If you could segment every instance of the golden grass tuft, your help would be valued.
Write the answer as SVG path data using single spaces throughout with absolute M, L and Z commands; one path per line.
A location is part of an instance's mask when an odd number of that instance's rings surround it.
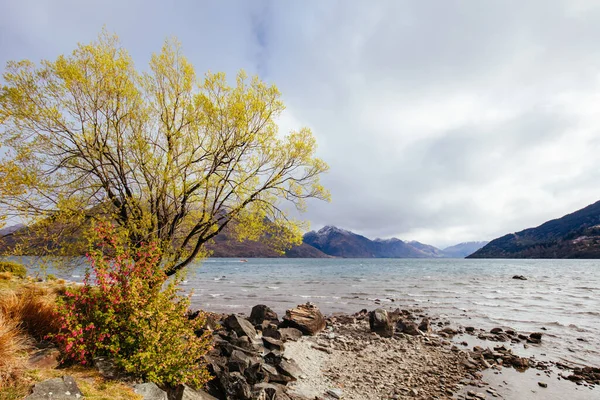
M 0 389 L 9 386 L 19 378 L 25 363 L 24 352 L 28 346 L 28 339 L 21 330 L 17 321 L 11 319 L 0 313 Z
M 5 317 L 17 322 L 24 331 L 36 340 L 43 340 L 48 334 L 58 332 L 58 325 L 55 312 L 56 302 L 56 295 L 54 291 L 39 285 L 31 285 L 29 286 L 24 286 L 15 291 L 5 291 L 0 294 L 0 311 Z
M 6 272 L 0 272 L 0 280 L 11 280 L 13 276 L 11 272 L 4 271 Z

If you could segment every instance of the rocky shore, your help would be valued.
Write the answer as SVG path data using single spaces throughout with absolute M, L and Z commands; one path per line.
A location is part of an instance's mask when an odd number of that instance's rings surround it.
M 148 400 L 212 399 L 269 400 L 345 399 L 350 400 L 401 399 L 448 399 L 535 398 L 526 393 L 517 397 L 508 390 L 512 383 L 502 379 L 497 386 L 489 384 L 486 378 L 507 369 L 521 371 L 535 371 L 536 389 L 551 391 L 556 385 L 555 379 L 570 385 L 568 390 L 584 390 L 582 399 L 593 398 L 600 381 L 600 368 L 572 366 L 559 362 L 537 360 L 535 356 L 524 357 L 515 353 L 516 346 L 526 349 L 530 346 L 543 347 L 544 332 L 524 333 L 498 327 L 487 332 L 470 326 L 453 326 L 451 322 L 429 316 L 421 310 L 388 310 L 380 308 L 370 311 L 366 309 L 351 315 L 333 315 L 326 318 L 315 305 L 307 303 L 288 310 L 282 319 L 265 304 L 253 307 L 249 316 L 232 314 L 209 314 L 209 322 L 205 329 L 212 331 L 214 349 L 206 356 L 210 372 L 214 377 L 202 391 L 185 386 L 165 391 L 150 382 L 132 384 L 136 393 Z M 29 399 L 41 399 L 50 392 L 64 389 L 75 396 L 79 393 L 76 382 L 67 376 L 36 384 Z M 127 380 L 113 375 L 105 360 L 98 360 L 97 367 L 106 377 Z M 198 313 L 190 313 L 189 318 L 195 318 Z
M 551 379 L 568 380 L 591 390 L 600 384 L 600 369 L 591 367 L 573 367 L 557 362 L 537 361 L 535 356 L 523 357 L 514 353 L 511 345 L 542 346 L 543 332 L 521 333 L 509 329 L 495 328 L 488 332 L 472 327 L 454 327 L 447 321 L 429 317 L 420 310 L 398 310 L 390 311 L 380 308 L 371 311 L 363 310 L 352 315 L 335 315 L 325 318 L 314 304 L 307 303 L 287 311 L 282 319 L 265 305 L 254 306 L 248 319 L 241 315 L 213 315 L 215 346 L 209 357 L 211 372 L 216 378 L 208 385 L 208 392 L 216 398 L 233 399 L 445 399 L 453 398 L 468 399 L 503 398 L 503 389 L 490 387 L 483 378 L 484 371 L 501 371 L 505 368 L 513 368 L 519 371 L 536 370 L 540 377 L 539 388 L 547 388 Z M 465 338 L 470 338 L 481 344 L 471 347 Z M 551 376 L 558 367 L 557 377 Z

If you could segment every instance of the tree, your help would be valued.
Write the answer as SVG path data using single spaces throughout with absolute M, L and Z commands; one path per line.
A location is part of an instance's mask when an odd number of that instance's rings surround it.
M 130 247 L 150 242 L 159 243 L 166 275 L 172 275 L 202 254 L 204 244 L 229 225 L 239 238 L 256 240 L 264 234 L 279 250 L 301 241 L 302 222 L 291 218 L 286 203 L 303 212 L 308 198 L 328 200 L 330 194 L 320 185 L 319 178 L 329 167 L 315 155 L 316 141 L 307 127 L 280 136 L 276 121 L 284 108 L 278 89 L 242 72 L 238 74 L 234 86 L 229 86 L 223 73 L 207 73 L 203 79 L 198 79 L 192 66 L 184 56 L 177 40 L 167 40 L 160 53 L 152 55 L 148 72 L 139 72 L 116 37 L 103 32 L 97 41 L 86 45 L 81 44 L 68 56 L 60 56 L 54 61 L 44 61 L 37 67 L 30 61 L 8 62 L 0 95 L 0 140 L 4 153 L 0 162 L 1 193 L 0 200 L 6 210 L 28 221 L 61 221 L 65 224 L 105 218 L 116 224 L 127 237 Z

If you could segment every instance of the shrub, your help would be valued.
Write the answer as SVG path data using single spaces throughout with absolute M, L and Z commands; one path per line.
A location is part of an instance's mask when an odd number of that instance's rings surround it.
M 0 272 L 9 272 L 16 276 L 23 278 L 26 276 L 27 272 L 26 267 L 21 264 L 9 261 L 0 261 Z
M 53 274 L 47 274 L 46 276 L 46 280 L 49 281 L 56 281 L 57 279 L 57 277 Z
M 12 279 L 13 276 L 11 272 L 0 272 L 0 280 L 8 280 Z
M 58 318 L 62 330 L 54 336 L 68 359 L 85 365 L 98 356 L 112 357 L 116 365 L 134 376 L 160 384 L 175 385 L 184 383 L 197 386 L 202 385 L 210 379 L 202 358 L 210 348 L 210 337 L 208 333 L 197 338 L 194 332 L 201 329 L 205 321 L 204 315 L 191 322 L 186 316 L 189 305 L 189 297 L 180 295 L 177 286 L 181 278 L 176 278 L 166 282 L 166 277 L 160 266 L 160 251 L 155 244 L 142 245 L 139 250 L 131 251 L 115 233 L 111 225 L 99 225 L 95 229 L 100 245 L 89 255 L 91 270 L 86 273 L 83 286 L 76 291 L 67 291 L 64 297 L 59 298 Z
M 24 359 L 21 354 L 27 347 L 27 339 L 18 326 L 18 322 L 9 318 L 0 311 L 0 389 L 5 388 L 18 378 L 24 365 Z

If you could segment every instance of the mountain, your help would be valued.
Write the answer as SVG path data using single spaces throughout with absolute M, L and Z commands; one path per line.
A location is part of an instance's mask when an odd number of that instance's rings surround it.
M 352 232 L 332 226 L 326 226 L 318 231 L 312 231 L 304 235 L 304 243 L 309 245 L 331 256 L 347 258 L 423 258 L 444 257 L 443 252 L 435 247 L 417 242 L 405 242 L 397 238 L 387 239 L 378 239 L 372 240 Z
M 590 258 L 595 259 L 600 257 L 600 201 L 575 212 L 547 222 L 537 227 L 506 235 L 492 241 L 482 248 L 469 256 L 468 258 Z
M 261 258 L 277 258 L 281 257 L 298 258 L 328 258 L 329 256 L 316 248 L 305 243 L 291 248 L 283 255 L 272 249 L 268 244 L 263 241 L 237 241 L 230 233 L 230 229 L 226 228 L 209 243 L 205 246 L 212 252 L 210 257 L 219 257 L 252 258 L 258 257 Z
M 475 241 L 471 242 L 465 242 L 454 245 L 443 249 L 443 252 L 446 257 L 453 258 L 464 258 L 475 252 L 489 243 L 490 242 L 484 241 Z
M 424 244 L 417 241 L 409 241 L 408 243 L 411 247 L 415 248 L 429 257 L 434 258 L 439 258 L 446 257 L 446 256 L 443 252 L 443 251 L 431 245 Z

